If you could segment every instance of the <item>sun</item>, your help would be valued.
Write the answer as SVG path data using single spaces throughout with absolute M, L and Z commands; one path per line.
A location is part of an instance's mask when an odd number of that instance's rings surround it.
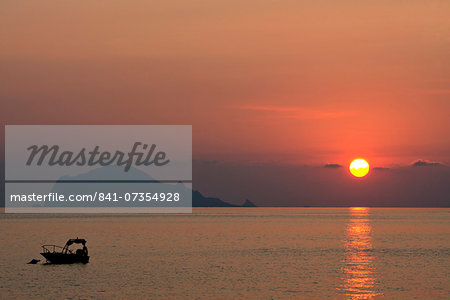
M 349 169 L 352 175 L 353 175 L 356 177 L 363 177 L 367 175 L 369 171 L 369 165 L 367 161 L 361 158 L 359 158 L 352 161 L 349 167 Z

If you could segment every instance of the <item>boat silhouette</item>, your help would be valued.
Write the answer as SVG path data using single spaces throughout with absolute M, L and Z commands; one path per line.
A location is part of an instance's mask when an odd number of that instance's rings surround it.
M 69 239 L 66 243 L 64 247 L 59 246 L 55 245 L 42 245 L 43 251 L 41 254 L 49 263 L 56 264 L 89 263 L 88 250 L 86 246 L 86 240 L 77 238 L 75 239 Z M 80 244 L 84 247 L 77 249 L 74 251 L 68 248 L 74 244 Z

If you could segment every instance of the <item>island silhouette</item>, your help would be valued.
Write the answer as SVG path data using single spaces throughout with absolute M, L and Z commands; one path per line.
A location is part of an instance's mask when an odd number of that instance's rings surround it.
M 166 187 L 171 190 L 175 190 L 181 192 L 192 192 L 192 207 L 257 207 L 254 203 L 247 199 L 243 203 L 242 205 L 232 204 L 215 197 L 205 197 L 202 193 L 187 186 L 181 181 L 174 183 L 168 183 L 154 179 L 152 176 L 136 168 L 131 168 L 125 175 L 122 168 L 115 166 L 103 166 L 74 176 L 66 175 L 59 178 L 52 188 L 51 192 L 56 193 L 68 193 L 93 192 L 97 188 L 92 184 L 92 191 L 90 189 L 90 185 L 87 186 L 87 190 L 80 191 L 79 187 L 76 182 L 86 183 L 99 182 L 107 185 L 107 190 L 110 192 L 122 192 L 119 185 L 115 182 L 115 178 L 125 179 L 129 181 L 129 183 L 138 183 L 142 188 L 142 192 L 146 191 L 145 183 L 151 184 L 158 183 Z M 73 183 L 69 185 L 61 185 L 61 183 Z

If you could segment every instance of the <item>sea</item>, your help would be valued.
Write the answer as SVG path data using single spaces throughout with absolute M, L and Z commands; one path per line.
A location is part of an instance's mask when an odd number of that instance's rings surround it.
M 349 208 L 195 208 L 192 214 L 81 214 L 77 215 L 57 214 L 0 214 L 0 299 L 379 299 L 450 299 L 450 208 Z M 68 238 L 86 238 L 91 262 L 87 264 L 59 265 L 45 264 L 45 260 L 40 254 L 42 244 L 64 245 Z M 32 259 L 40 259 L 39 264 L 26 264 Z

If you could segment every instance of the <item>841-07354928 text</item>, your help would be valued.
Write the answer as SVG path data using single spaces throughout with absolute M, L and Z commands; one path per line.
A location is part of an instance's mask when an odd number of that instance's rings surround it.
M 111 193 L 97 192 L 89 194 L 74 194 L 66 195 L 52 192 L 45 194 L 38 194 L 34 193 L 30 194 L 11 194 L 9 200 L 12 202 L 117 202 L 121 201 L 132 202 L 176 202 L 180 201 L 180 193 L 153 193 L 147 192 Z

